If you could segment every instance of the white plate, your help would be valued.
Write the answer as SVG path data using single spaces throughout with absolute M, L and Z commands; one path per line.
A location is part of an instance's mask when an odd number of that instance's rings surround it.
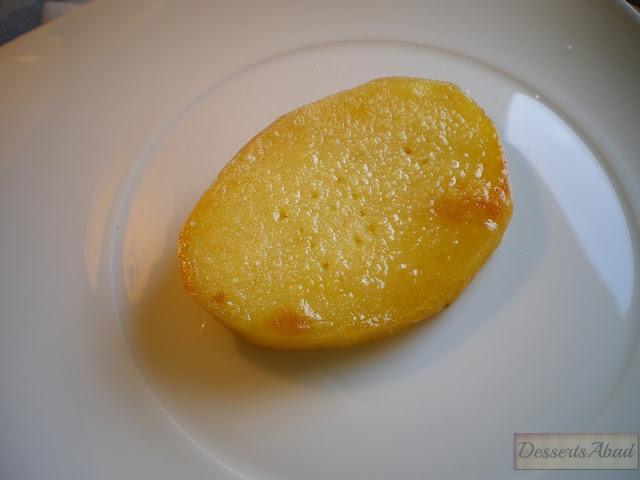
M 395 1 L 391 2 L 274 2 L 263 4 L 113 0 L 97 2 L 0 48 L 0 266 L 0 474 L 1 478 L 248 478 L 252 479 L 529 478 L 532 472 L 513 471 L 512 442 L 515 432 L 638 432 L 640 428 L 639 280 L 640 152 L 640 21 L 624 2 Z M 391 339 L 347 350 L 301 353 L 268 351 L 247 345 L 209 320 L 182 292 L 175 257 L 177 232 L 198 197 L 237 149 L 279 115 L 321 96 L 385 75 L 410 75 L 451 80 L 467 90 L 496 123 L 509 161 L 515 206 L 514 217 L 501 245 L 466 291 L 446 312 Z M 542 478 L 567 478 L 572 472 L 546 472 Z M 635 478 L 636 472 L 621 472 L 615 478 Z M 588 478 L 601 478 L 604 472 L 587 472 Z

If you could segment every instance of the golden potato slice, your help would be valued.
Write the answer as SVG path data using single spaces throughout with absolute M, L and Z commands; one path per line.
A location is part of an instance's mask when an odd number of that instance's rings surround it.
M 512 207 L 507 168 L 495 128 L 479 106 L 452 83 L 401 77 L 379 79 L 316 101 L 279 118 L 245 145 L 222 171 L 189 216 L 179 236 L 179 257 L 185 290 L 218 321 L 250 342 L 274 348 L 301 349 L 347 346 L 386 337 L 449 306 L 498 245 L 511 217 Z

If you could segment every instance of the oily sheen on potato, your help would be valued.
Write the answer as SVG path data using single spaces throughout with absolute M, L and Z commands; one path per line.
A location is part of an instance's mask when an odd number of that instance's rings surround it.
M 287 349 L 305 349 L 347 346 L 383 338 L 445 309 L 459 294 L 499 244 L 510 219 L 512 206 L 507 167 L 496 130 L 481 108 L 454 84 L 438 81 L 401 77 L 378 79 L 319 100 L 282 116 L 253 138 L 229 162 L 190 214 L 179 236 L 179 261 L 186 292 L 219 322 L 248 341 L 267 347 Z

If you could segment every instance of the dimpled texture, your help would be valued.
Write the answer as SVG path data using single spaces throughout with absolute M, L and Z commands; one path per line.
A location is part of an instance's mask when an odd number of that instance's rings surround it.
M 308 104 L 276 120 L 239 151 L 204 194 L 181 230 L 178 246 L 182 277 L 187 293 L 221 323 L 250 342 L 273 348 L 302 349 L 347 346 L 386 337 L 447 307 L 460 293 L 499 244 L 513 211 L 507 169 L 496 130 L 481 108 L 453 84 L 430 80 L 398 77 L 378 79 Z

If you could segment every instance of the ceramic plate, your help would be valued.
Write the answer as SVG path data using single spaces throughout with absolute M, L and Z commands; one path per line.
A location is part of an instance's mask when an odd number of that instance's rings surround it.
M 573 478 L 572 472 L 529 472 L 513 470 L 513 434 L 521 432 L 639 432 L 640 426 L 639 286 L 640 152 L 640 17 L 623 2 L 594 0 L 558 2 L 452 1 L 223 3 L 101 0 L 0 48 L 0 225 L 0 472 L 4 478 L 239 478 L 254 479 Z M 498 128 L 509 165 L 515 214 L 499 248 L 456 302 L 443 313 L 392 338 L 372 344 L 337 351 L 281 352 L 250 346 L 216 324 L 184 295 L 177 267 L 176 244 L 179 229 L 202 192 L 243 144 L 277 117 L 301 105 L 374 78 L 393 75 L 414 76 L 454 81 L 482 106 Z M 635 478 L 637 471 L 626 471 L 618 478 Z

